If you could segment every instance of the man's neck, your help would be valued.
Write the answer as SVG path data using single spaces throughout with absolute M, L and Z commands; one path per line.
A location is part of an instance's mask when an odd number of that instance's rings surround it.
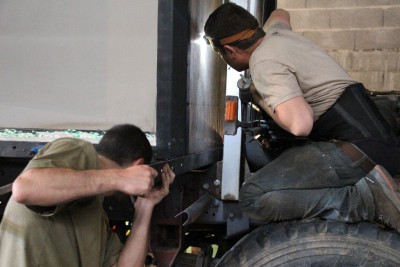
M 121 169 L 122 167 L 115 162 L 102 155 L 98 155 L 98 156 L 100 163 L 100 169 Z
M 247 51 L 250 55 L 251 57 L 251 55 L 254 51 L 255 50 L 256 50 L 262 41 L 263 41 L 264 37 L 262 37 L 258 39 L 256 43 L 253 44 L 253 45 L 246 49 L 246 53 Z

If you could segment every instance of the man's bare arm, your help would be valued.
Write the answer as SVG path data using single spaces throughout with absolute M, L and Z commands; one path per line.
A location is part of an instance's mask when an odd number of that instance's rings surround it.
M 301 136 L 305 137 L 309 135 L 313 127 L 313 111 L 311 107 L 305 100 L 303 96 L 298 96 L 278 105 L 275 109 L 275 111 L 273 114 L 273 119 L 283 128 L 291 133 L 296 136 Z
M 85 197 L 108 193 L 114 191 L 120 191 L 130 195 L 144 195 L 150 191 L 154 183 L 154 179 L 157 175 L 157 171 L 146 165 L 140 165 L 122 169 L 92 170 L 77 170 L 58 168 L 47 168 L 29 169 L 25 171 L 17 177 L 13 184 L 13 198 L 18 202 L 27 205 L 52 206 Z
M 146 255 L 148 251 L 149 246 L 150 228 L 150 224 L 153 210 L 155 205 L 159 203 L 169 192 L 169 185 L 174 181 L 175 175 L 169 166 L 165 165 L 161 176 L 162 178 L 162 187 L 159 189 L 154 189 L 144 197 L 138 197 L 135 203 L 135 215 L 132 226 L 132 229 L 128 238 L 122 250 L 118 260 L 114 267 L 143 267 L 145 262 Z
M 260 95 L 257 91 L 253 85 L 251 91 L 254 103 L 258 105 L 261 108 L 282 128 L 296 136 L 308 136 L 312 130 L 313 124 L 313 111 L 311 107 L 302 96 L 296 97 L 289 100 L 283 103 L 278 105 L 274 110 L 268 106 L 266 102 Z
M 277 9 L 273 11 L 267 21 L 264 25 L 263 28 L 266 29 L 272 25 L 279 23 L 283 24 L 290 28 L 291 30 L 290 16 L 289 12 L 283 9 Z

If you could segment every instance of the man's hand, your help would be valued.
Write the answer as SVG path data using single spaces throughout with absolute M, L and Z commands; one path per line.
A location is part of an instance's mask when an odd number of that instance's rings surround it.
M 158 204 L 169 192 L 169 187 L 171 183 L 173 183 L 175 177 L 175 173 L 172 170 L 168 164 L 165 164 L 162 169 L 161 176 L 162 182 L 162 186 L 159 188 L 154 188 L 148 193 L 137 199 L 137 201 L 140 201 L 145 202 L 149 204 L 154 205 Z
M 154 185 L 154 179 L 158 176 L 158 172 L 150 166 L 146 165 L 137 165 L 122 169 L 116 170 L 116 171 L 120 177 L 117 178 L 118 187 L 120 191 L 128 195 L 139 196 L 143 196 L 148 194 L 152 189 Z

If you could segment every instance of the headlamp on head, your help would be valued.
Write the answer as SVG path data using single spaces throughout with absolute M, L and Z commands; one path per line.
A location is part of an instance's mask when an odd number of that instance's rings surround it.
M 223 46 L 220 44 L 219 39 L 214 39 L 205 35 L 203 37 L 207 44 L 210 45 L 215 52 L 219 52 L 219 51 Z

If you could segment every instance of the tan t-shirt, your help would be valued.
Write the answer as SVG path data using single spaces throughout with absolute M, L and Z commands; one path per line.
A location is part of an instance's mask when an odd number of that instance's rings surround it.
M 330 107 L 331 107 L 347 86 L 357 82 L 351 78 L 341 66 L 322 49 L 301 35 L 290 30 L 287 26 L 280 24 L 274 24 L 268 28 L 264 28 L 266 35 L 260 45 L 253 53 L 250 59 L 249 66 L 252 79 L 257 90 L 270 107 L 274 109 L 280 104 L 293 98 L 302 95 L 314 110 L 314 121 Z
M 7 205 L 0 227 L 0 267 L 30 267 L 34 266 L 55 267 L 67 267 L 78 266 L 85 267 L 110 266 L 115 263 L 122 247 L 121 243 L 115 233 L 109 228 L 107 216 L 102 207 L 102 197 L 93 197 L 72 202 L 68 204 L 50 208 L 30 207 L 17 203 L 11 198 Z M 78 139 L 62 138 L 44 146 L 35 158 L 31 160 L 26 169 L 35 168 L 59 167 L 83 170 L 88 169 L 99 169 L 99 163 L 97 154 L 92 144 Z

